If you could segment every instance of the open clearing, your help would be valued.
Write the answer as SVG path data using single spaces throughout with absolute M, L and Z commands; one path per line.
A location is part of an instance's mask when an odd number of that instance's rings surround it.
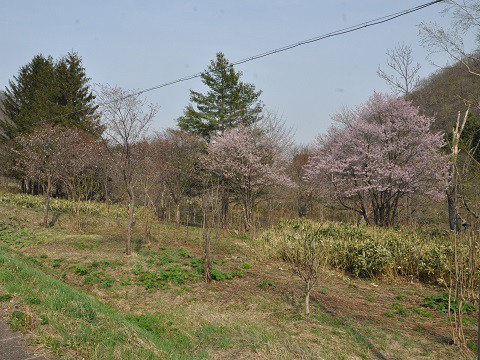
M 313 293 L 312 315 L 307 319 L 303 314 L 303 283 L 291 274 L 286 264 L 262 260 L 255 254 L 254 239 L 221 230 L 212 245 L 215 262 L 213 275 L 216 280 L 206 285 L 201 276 L 201 229 L 154 224 L 150 245 L 142 241 L 142 222 L 136 223 L 135 253 L 128 257 L 124 255 L 124 219 L 100 215 L 86 218 L 83 232 L 73 232 L 74 221 L 68 213 L 61 214 L 56 225 L 47 229 L 40 228 L 42 212 L 10 205 L 1 205 L 0 210 L 0 304 L 13 327 L 29 334 L 29 341 L 53 357 L 99 359 L 171 358 L 176 359 L 398 359 L 475 359 L 474 351 L 457 349 L 449 344 L 449 319 L 446 313 L 421 306 L 426 296 L 444 294 L 446 289 L 398 278 L 387 280 L 359 280 L 342 272 L 328 271 Z M 465 316 L 466 334 L 473 349 L 476 340 L 476 312 Z

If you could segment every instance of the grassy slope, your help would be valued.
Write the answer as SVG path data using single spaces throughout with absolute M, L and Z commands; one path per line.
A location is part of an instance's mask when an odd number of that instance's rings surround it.
M 187 237 L 186 229 L 156 224 L 153 230 L 155 240 L 148 246 L 137 242 L 137 252 L 131 257 L 123 256 L 122 219 L 98 216 L 86 219 L 88 231 L 74 234 L 69 216 L 62 214 L 56 226 L 47 230 L 38 227 L 42 217 L 38 211 L 3 204 L 0 208 L 0 223 L 5 229 L 0 234 L 0 300 L 3 291 L 13 296 L 10 302 L 0 302 L 0 306 L 15 305 L 27 316 L 19 327 L 32 333 L 32 340 L 55 354 L 73 358 L 101 359 L 158 358 L 190 359 L 197 358 L 304 358 L 308 359 L 367 358 L 474 358 L 472 353 L 459 351 L 447 345 L 449 335 L 448 318 L 445 314 L 421 308 L 424 296 L 438 293 L 443 290 L 399 281 L 395 283 L 362 281 L 334 272 L 328 274 L 314 293 L 314 304 L 311 318 L 302 317 L 302 284 L 285 270 L 285 265 L 256 260 L 248 245 L 249 240 L 225 232 L 213 245 L 218 277 L 228 278 L 207 285 L 202 282 L 197 270 L 201 249 L 199 229 L 190 229 Z M 473 339 L 476 322 L 474 318 L 467 318 L 468 335 Z

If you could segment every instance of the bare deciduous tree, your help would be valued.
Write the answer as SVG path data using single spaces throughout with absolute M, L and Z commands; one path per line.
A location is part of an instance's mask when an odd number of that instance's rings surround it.
M 143 204 L 147 210 L 144 214 L 144 235 L 148 245 L 152 237 L 151 231 L 153 218 L 153 213 L 158 214 L 158 213 L 155 203 L 155 194 L 159 192 L 158 188 L 162 181 L 164 174 L 164 168 L 162 164 L 164 157 L 164 149 L 159 147 L 155 140 L 146 139 L 136 145 L 139 157 L 139 162 L 135 177 L 139 185 L 143 198 Z
M 157 107 L 141 98 L 133 92 L 118 87 L 106 86 L 101 86 L 98 98 L 101 104 L 102 119 L 105 125 L 105 133 L 110 143 L 110 149 L 112 150 L 115 161 L 116 169 L 120 174 L 123 185 L 123 189 L 127 195 L 128 205 L 128 220 L 126 246 L 126 254 L 131 255 L 131 241 L 134 218 L 135 192 L 134 193 L 135 181 L 134 173 L 137 163 L 135 147 L 145 136 L 150 124 L 157 112 Z
M 444 12 L 452 14 L 452 25 L 450 29 L 445 28 L 436 23 L 422 23 L 419 25 L 422 44 L 433 54 L 439 52 L 446 53 L 453 61 L 463 63 L 469 72 L 480 77 L 480 73 L 473 68 L 472 64 L 478 64 L 478 52 L 471 53 L 465 48 L 464 39 L 469 32 L 473 32 L 477 39 L 480 34 L 480 3 L 476 0 L 445 0 L 446 6 Z
M 296 227 L 296 231 L 287 237 L 278 250 L 281 258 L 289 263 L 294 274 L 301 278 L 305 284 L 305 314 L 310 315 L 310 296 L 313 289 L 317 283 L 321 275 L 328 263 L 330 247 L 328 240 L 322 236 L 322 230 L 309 222 L 302 222 Z
M 387 50 L 386 54 L 387 56 L 387 65 L 390 71 L 388 72 L 379 67 L 377 71 L 378 76 L 386 81 L 387 83 L 397 95 L 401 95 L 405 98 L 408 98 L 412 91 L 417 87 L 419 80 L 418 72 L 422 66 L 418 63 L 414 63 L 411 46 L 401 43 L 392 50 Z
M 305 180 L 305 166 L 308 162 L 310 152 L 307 147 L 297 147 L 294 151 L 294 155 L 288 167 L 288 172 L 295 185 L 294 189 L 296 201 L 296 208 L 298 217 L 304 217 L 308 215 L 313 193 Z
M 480 3 L 476 0 L 445 0 L 446 6 L 444 12 L 452 14 L 451 28 L 446 29 L 435 23 L 423 23 L 419 26 L 422 43 L 432 53 L 441 52 L 446 54 L 456 63 L 463 64 L 468 72 L 476 76 L 480 76 L 479 68 L 479 51 L 469 52 L 465 47 L 464 38 L 469 35 L 475 35 L 478 44 L 480 33 Z M 449 288 L 450 294 L 449 300 L 457 301 L 458 309 L 453 311 L 453 318 L 450 312 L 451 327 L 453 340 L 456 345 L 465 346 L 466 342 L 463 332 L 461 304 L 465 296 L 465 274 L 474 273 L 476 268 L 475 264 L 465 260 L 458 250 L 459 240 L 459 203 L 458 198 L 461 188 L 461 180 L 458 163 L 459 157 L 459 146 L 461 135 L 467 123 L 470 105 L 478 106 L 478 94 L 475 90 L 473 94 L 469 94 L 462 100 L 469 105 L 462 122 L 460 112 L 453 130 L 452 141 L 451 174 L 452 178 L 447 193 L 450 229 L 454 231 L 454 244 L 455 252 L 451 272 Z M 468 240 L 468 250 L 467 259 L 474 258 L 478 237 L 474 230 L 465 236 Z M 473 217 L 472 229 L 478 227 L 478 218 Z M 465 199 L 465 194 L 462 194 L 464 199 L 463 204 L 466 210 L 470 212 Z
M 200 170 L 200 159 L 201 155 L 204 150 L 204 142 L 197 136 L 180 131 L 170 129 L 157 137 L 157 141 L 163 142 L 165 151 L 163 164 L 165 168 L 165 172 L 163 175 L 163 181 L 167 191 L 175 206 L 175 221 L 179 226 L 181 222 L 181 215 L 180 208 L 182 203 L 189 196 L 193 196 L 200 186 L 200 180 L 199 176 Z

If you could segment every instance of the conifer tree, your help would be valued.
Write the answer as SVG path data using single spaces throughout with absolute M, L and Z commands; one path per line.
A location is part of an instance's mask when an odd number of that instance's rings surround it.
M 6 88 L 5 95 L 3 102 L 3 108 L 6 115 L 11 121 L 0 124 L 6 138 L 12 139 L 24 129 L 31 129 L 35 128 L 42 118 L 47 118 L 51 117 L 54 106 L 54 98 L 52 94 L 54 90 L 55 65 L 52 57 L 45 57 L 41 55 L 35 55 L 31 62 L 21 67 L 17 76 L 9 81 L 9 87 Z
M 95 96 L 92 92 L 89 83 L 89 79 L 86 75 L 85 69 L 82 65 L 82 58 L 75 52 L 70 52 L 57 63 L 56 68 L 56 75 L 57 87 L 56 102 L 61 114 L 68 114 L 70 115 L 59 118 L 58 122 L 64 125 L 72 125 L 80 128 L 90 133 L 98 136 L 101 132 L 99 118 L 95 113 L 98 106 L 94 104 Z
M 263 105 L 259 98 L 262 91 L 255 91 L 255 85 L 239 81 L 242 73 L 236 71 L 231 64 L 220 51 L 205 72 L 201 74 L 202 81 L 209 89 L 206 94 L 190 90 L 190 104 L 185 108 L 184 113 L 177 121 L 181 130 L 200 135 L 208 141 L 212 135 L 221 135 L 226 131 L 240 125 L 247 126 L 260 120 Z
M 98 118 L 95 113 L 97 107 L 94 103 L 95 98 L 89 86 L 89 80 L 81 63 L 81 59 L 77 53 L 73 52 L 55 62 L 51 56 L 45 57 L 41 54 L 34 56 L 31 62 L 21 67 L 17 76 L 10 80 L 2 103 L 5 114 L 9 121 L 0 121 L 0 127 L 3 138 L 12 139 L 21 134 L 30 132 L 43 125 L 72 125 L 98 136 L 101 132 L 101 128 L 98 123 Z

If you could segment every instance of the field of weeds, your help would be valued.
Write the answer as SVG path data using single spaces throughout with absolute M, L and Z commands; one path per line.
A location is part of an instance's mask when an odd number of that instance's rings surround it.
M 133 256 L 124 256 L 125 219 L 105 211 L 88 217 L 83 231 L 75 231 L 73 215 L 63 210 L 54 226 L 47 229 L 40 227 L 42 216 L 40 208 L 3 200 L 0 207 L 0 306 L 5 317 L 13 328 L 27 333 L 31 344 L 53 358 L 84 359 L 294 359 L 403 359 L 408 358 L 429 359 L 476 358 L 476 310 L 466 307 L 464 323 L 470 347 L 464 351 L 450 345 L 449 318 L 444 306 L 446 289 L 435 282 L 436 274 L 427 277 L 429 267 L 421 271 L 405 262 L 405 268 L 415 272 L 403 274 L 401 269 L 391 270 L 394 254 L 387 256 L 390 262 L 377 260 L 375 269 L 363 261 L 365 268 L 345 262 L 332 264 L 323 274 L 312 294 L 311 316 L 303 315 L 303 282 L 291 273 L 288 265 L 265 251 L 265 240 L 273 241 L 286 227 L 274 229 L 256 238 L 219 229 L 212 238 L 214 264 L 211 283 L 205 283 L 202 276 L 202 230 L 155 223 L 148 241 L 144 239 L 141 218 L 136 220 Z M 330 234 L 344 254 L 353 254 L 353 239 L 363 238 L 358 244 L 367 244 L 375 254 L 382 253 L 371 244 L 377 245 L 386 237 L 374 229 L 364 230 L 343 225 L 329 224 Z M 426 234 L 411 235 L 405 245 L 424 242 Z M 398 248 L 406 232 L 389 230 Z M 429 243 L 422 247 L 424 256 L 432 257 L 433 246 Z M 442 233 L 433 241 L 442 242 Z

